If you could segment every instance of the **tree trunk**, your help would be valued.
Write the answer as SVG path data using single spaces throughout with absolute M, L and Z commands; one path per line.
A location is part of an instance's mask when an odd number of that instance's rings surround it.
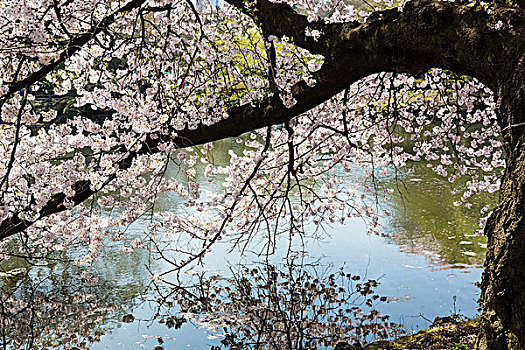
M 507 156 L 507 167 L 502 180 L 498 205 L 489 219 L 485 231 L 488 237 L 488 249 L 481 287 L 482 291 L 480 300 L 483 308 L 477 345 L 477 350 L 525 349 L 525 124 L 525 75 L 522 70 L 525 58 L 517 64 L 517 72 L 512 79 L 506 81 L 506 86 L 500 89 L 498 105 L 499 123 L 502 128 Z

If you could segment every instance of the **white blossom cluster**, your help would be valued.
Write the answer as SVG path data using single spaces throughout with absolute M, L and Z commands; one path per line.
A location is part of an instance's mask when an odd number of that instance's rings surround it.
M 394 189 L 378 186 L 377 178 L 412 162 L 421 161 L 453 183 L 468 176 L 465 188 L 459 188 L 457 203 L 469 207 L 472 194 L 497 191 L 499 174 L 505 165 L 494 112 L 493 94 L 474 79 L 435 69 L 419 77 L 382 73 L 367 77 L 326 102 L 290 121 L 288 125 L 275 125 L 239 138 L 239 147 L 230 151 L 224 163 L 213 161 L 213 143 L 176 153 L 176 136 L 220 123 L 238 106 L 258 107 L 276 95 L 288 109 L 297 105 L 294 88 L 303 80 L 310 89 L 317 85 L 316 74 L 323 67 L 323 58 L 295 46 L 292 38 L 271 36 L 266 38 L 252 20 L 228 6 L 208 8 L 197 14 L 187 1 L 146 1 L 128 10 L 120 1 L 75 0 L 62 2 L 13 0 L 1 3 L 0 64 L 0 115 L 0 223 L 15 219 L 32 223 L 23 231 L 24 243 L 16 247 L 20 253 L 31 255 L 84 248 L 76 263 L 88 268 L 98 256 L 101 246 L 108 241 L 121 242 L 121 252 L 128 253 L 143 246 L 143 241 L 126 237 L 126 227 L 142 215 L 152 217 L 145 239 L 150 239 L 161 253 L 167 246 L 178 253 L 173 262 L 179 267 L 203 257 L 216 241 L 226 238 L 243 245 L 259 232 L 270 233 L 263 249 L 270 251 L 278 234 L 304 234 L 309 223 L 316 226 L 364 216 L 370 224 L 370 233 L 380 233 L 379 216 L 385 214 L 374 198 L 388 198 Z M 333 7 L 327 2 L 307 1 L 296 6 L 297 11 L 307 11 L 312 24 L 323 16 L 338 21 L 360 16 L 351 6 Z M 155 208 L 156 199 L 164 192 L 183 198 L 185 210 L 167 210 Z M 353 187 L 343 186 L 340 173 L 363 170 L 367 180 Z M 10 91 L 16 84 L 44 69 L 43 76 L 24 89 Z M 84 186 L 96 193 L 81 205 L 74 201 Z M 0 258 L 6 257 L 12 248 L 9 239 L 0 240 Z M 51 215 L 44 214 L 49 206 L 60 201 L 61 211 Z M 223 183 L 212 191 L 201 184 L 209 180 Z M 165 175 L 170 163 L 179 169 L 178 177 Z M 305 33 L 320 41 L 324 34 L 310 29 Z M 71 57 L 59 62 L 61 55 L 71 51 Z M 274 64 L 270 64 L 272 47 L 276 56 Z

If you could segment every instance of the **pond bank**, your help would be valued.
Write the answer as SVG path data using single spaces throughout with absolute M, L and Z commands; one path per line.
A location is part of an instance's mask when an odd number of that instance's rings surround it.
M 429 328 L 408 336 L 404 336 L 392 341 L 380 341 L 368 344 L 363 347 L 358 345 L 352 345 L 345 343 L 338 343 L 334 350 L 402 350 L 407 349 L 416 350 L 465 350 L 473 348 L 476 338 L 479 318 L 465 321 L 454 316 L 450 316 L 441 318 L 437 317 Z

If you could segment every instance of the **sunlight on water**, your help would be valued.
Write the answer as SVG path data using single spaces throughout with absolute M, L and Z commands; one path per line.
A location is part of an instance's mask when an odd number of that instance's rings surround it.
M 439 179 L 425 168 L 417 168 L 414 174 L 398 174 L 377 179 L 382 186 L 400 188 L 400 192 L 395 192 L 389 202 L 380 204 L 391 212 L 391 216 L 382 218 L 381 223 L 385 237 L 367 235 L 363 219 L 353 219 L 345 223 L 326 226 L 324 233 L 311 237 L 279 238 L 276 245 L 277 251 L 267 259 L 273 264 L 282 264 L 290 246 L 297 252 L 306 252 L 305 261 L 319 261 L 325 265 L 331 265 L 336 272 L 342 266 L 346 272 L 380 282 L 376 293 L 386 297 L 386 302 L 376 305 L 381 313 L 390 315 L 391 321 L 402 324 L 410 330 L 426 327 L 435 317 L 457 313 L 472 317 L 477 313 L 478 288 L 474 284 L 479 281 L 486 247 L 485 238 L 475 235 L 479 218 L 468 216 L 469 211 L 451 205 L 454 200 L 448 184 L 444 179 Z M 2 265 L 3 287 L 15 291 L 14 295 L 24 295 L 24 275 L 35 281 L 46 274 L 59 276 L 50 285 L 37 287 L 41 290 L 55 290 L 61 285 L 72 293 L 89 293 L 92 297 L 92 304 L 85 304 L 86 310 L 78 310 L 78 317 L 92 317 L 92 328 L 85 333 L 87 347 L 94 349 L 137 349 L 158 347 L 184 349 L 204 349 L 220 344 L 220 339 L 210 339 L 212 332 L 187 322 L 180 328 L 159 323 L 159 291 L 155 290 L 149 276 L 155 272 L 161 273 L 170 268 L 168 263 L 155 260 L 143 249 L 127 255 L 112 250 L 109 243 L 96 266 L 98 284 L 90 289 L 73 290 L 72 286 L 82 286 L 75 274 L 80 272 L 68 265 L 53 264 L 45 268 L 32 267 L 19 260 L 12 259 Z M 249 252 L 257 250 L 257 239 L 244 250 L 231 249 L 227 241 L 218 245 L 195 270 L 217 271 L 224 276 L 230 275 L 232 266 L 255 266 L 266 259 Z M 161 196 L 156 203 L 156 210 L 179 210 L 180 202 L 176 195 L 168 193 Z M 216 143 L 213 155 L 215 163 L 227 162 L 227 150 L 234 144 L 228 140 Z M 140 237 L 152 221 L 143 217 L 127 229 L 127 235 Z M 368 181 L 360 171 L 343 175 L 345 185 Z M 95 316 L 81 316 L 89 310 L 98 308 Z M 172 167 L 166 176 L 179 176 L 176 168 Z M 217 185 L 202 181 L 204 188 Z M 71 334 L 81 334 L 77 329 L 70 329 Z M 481 198 L 480 202 L 494 200 L 494 198 Z M 167 280 L 176 278 L 168 275 Z

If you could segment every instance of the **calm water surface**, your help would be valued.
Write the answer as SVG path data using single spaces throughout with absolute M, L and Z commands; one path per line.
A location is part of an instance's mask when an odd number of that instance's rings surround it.
M 387 187 L 394 185 L 393 181 L 403 181 L 403 195 L 396 194 L 387 205 L 393 215 L 382 220 L 383 229 L 390 237 L 369 236 L 362 220 L 354 219 L 343 224 L 333 224 L 321 239 L 306 239 L 304 245 L 309 257 L 338 268 L 344 266 L 344 271 L 379 281 L 378 294 L 387 296 L 387 302 L 378 305 L 380 313 L 390 315 L 392 321 L 401 323 L 411 330 L 427 327 L 429 320 L 455 312 L 471 317 L 477 313 L 478 288 L 474 285 L 480 278 L 486 238 L 474 235 L 478 225 L 477 218 L 469 216 L 469 211 L 452 205 L 453 199 L 448 182 L 438 178 L 423 167 L 418 167 L 414 174 L 398 174 L 398 180 L 386 177 L 380 180 Z M 111 304 L 116 306 L 104 312 L 103 317 L 93 320 L 92 327 L 100 337 L 100 341 L 87 342 L 88 347 L 94 349 L 152 349 L 159 344 L 156 337 L 162 337 L 164 349 L 207 349 L 220 343 L 218 339 L 209 339 L 210 332 L 187 323 L 177 330 L 151 320 L 157 311 L 156 294 L 151 288 L 150 272 L 167 270 L 168 264 L 152 260 L 146 251 L 136 251 L 129 255 L 119 254 L 107 247 L 97 266 L 99 285 L 90 290 L 83 291 L 74 276 L 78 272 L 73 268 L 57 264 L 50 268 L 30 267 L 19 261 L 4 262 L 4 269 L 22 268 L 27 270 L 29 279 L 36 280 L 47 274 L 57 276 L 36 287 L 23 287 L 24 279 L 3 278 L 3 287 L 23 293 L 24 288 L 40 290 L 63 290 L 65 294 L 76 285 L 80 292 L 91 292 L 95 297 L 97 305 Z M 240 262 L 248 264 L 257 262 L 257 256 L 229 250 L 227 244 L 222 244 L 206 257 L 202 269 L 209 269 L 228 274 L 229 266 Z M 178 198 L 167 193 L 159 199 L 158 209 L 178 208 Z M 216 144 L 214 155 L 219 163 L 233 143 L 228 140 Z M 129 234 L 140 237 L 150 221 L 142 218 L 129 228 Z M 278 245 L 276 254 L 269 259 L 274 263 L 280 263 L 286 254 L 287 241 L 284 237 Z M 351 185 L 364 179 L 357 171 L 355 174 L 344 174 L 345 183 Z M 90 317 L 80 314 L 70 322 L 85 323 Z M 177 169 L 172 168 L 167 176 L 176 176 Z M 495 198 L 481 198 L 480 201 L 491 201 Z

